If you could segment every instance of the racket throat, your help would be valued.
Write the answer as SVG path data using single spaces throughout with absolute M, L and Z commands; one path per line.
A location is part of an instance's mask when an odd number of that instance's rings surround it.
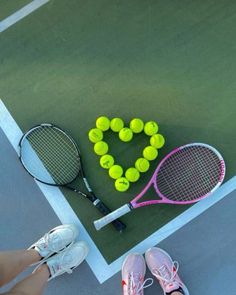
M 101 199 L 96 199 L 93 203 L 94 206 L 97 207 L 101 201 L 99 200 Z
M 127 204 L 130 210 L 133 210 L 134 208 L 131 203 L 129 203 Z
M 89 192 L 92 192 L 92 190 L 86 178 L 84 177 L 83 176 L 83 180 L 86 187 Z
M 88 198 L 88 196 L 84 193 L 76 189 L 71 188 L 69 188 L 73 190 L 73 192 L 77 193 L 86 198 Z

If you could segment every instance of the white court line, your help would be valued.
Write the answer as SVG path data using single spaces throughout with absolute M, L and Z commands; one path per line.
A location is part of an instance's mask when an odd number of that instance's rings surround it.
M 50 1 L 51 0 L 34 0 L 28 4 L 11 15 L 0 22 L 0 33 L 4 31 L 19 21 L 33 12 L 39 8 L 43 5 Z
M 108 266 L 104 258 L 96 246 L 84 227 L 79 219 L 72 209 L 62 193 L 61 190 L 55 187 L 48 186 L 36 181 L 37 184 L 44 195 L 60 220 L 63 224 L 68 223 L 72 223 L 77 224 L 80 229 L 80 237 L 82 240 L 86 240 L 89 245 L 90 249 L 89 254 L 86 259 L 90 267 L 101 284 L 104 280 L 101 274 L 101 269 L 106 270 Z M 19 149 L 18 145 L 23 133 L 5 106 L 0 98 L 0 126 L 6 135 L 13 147 L 19 156 Z M 105 275 L 105 280 L 110 277 L 109 274 Z
M 96 246 L 76 215 L 59 189 L 54 187 L 50 187 L 37 182 L 36 182 L 62 223 L 73 223 L 78 224 L 81 232 L 81 238 L 85 240 L 89 243 L 91 250 L 86 260 L 95 275 L 100 283 L 104 282 L 115 274 L 120 271 L 123 260 L 126 255 L 131 252 L 135 252 L 144 253 L 148 248 L 156 245 L 179 229 L 192 220 L 236 189 L 236 177 L 233 178 L 220 187 L 210 198 L 207 198 L 192 206 L 177 217 L 168 223 L 131 249 L 126 253 L 110 264 L 107 264 L 104 258 Z M 0 101 L 0 126 L 17 152 L 18 154 L 18 142 L 22 135 L 22 132 L 1 100 Z

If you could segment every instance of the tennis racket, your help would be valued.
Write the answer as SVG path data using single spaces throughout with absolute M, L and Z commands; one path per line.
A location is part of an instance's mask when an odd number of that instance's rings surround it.
M 104 215 L 108 215 L 111 211 L 101 200 L 96 197 L 88 182 L 83 169 L 81 155 L 77 145 L 75 142 L 67 133 L 57 126 L 45 123 L 35 126 L 23 135 L 19 143 L 20 151 L 20 160 L 27 172 L 37 180 L 45 184 L 55 186 L 64 187 L 73 191 L 86 198 Z M 85 186 L 88 192 L 87 194 L 71 186 L 71 183 L 81 174 Z M 127 226 L 118 220 L 114 220 L 113 225 L 118 231 L 122 231 Z
M 137 208 L 154 204 L 162 203 L 175 204 L 191 204 L 205 198 L 214 192 L 220 185 L 223 181 L 225 174 L 225 164 L 223 158 L 217 150 L 207 144 L 197 143 L 193 143 L 176 148 L 171 152 L 160 162 L 147 186 L 129 203 L 124 205 L 101 219 L 94 221 L 95 228 L 98 230 L 116 219 Z M 153 199 L 146 201 L 138 202 L 152 185 L 154 186 L 156 192 L 160 199 Z

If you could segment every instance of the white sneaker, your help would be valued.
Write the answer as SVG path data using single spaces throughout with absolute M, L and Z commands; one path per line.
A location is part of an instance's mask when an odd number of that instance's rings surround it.
M 142 255 L 137 253 L 130 253 L 126 258 L 123 263 L 122 268 L 122 279 L 123 295 L 143 295 L 143 289 L 152 285 L 153 281 L 153 279 L 146 279 L 144 282 L 144 277 L 146 272 L 146 268 L 145 261 Z M 149 280 L 150 284 L 146 284 Z
M 50 274 L 50 276 L 48 280 L 49 281 L 54 278 L 65 273 L 71 274 L 73 269 L 75 268 L 82 263 L 82 262 L 86 257 L 89 251 L 89 249 L 87 245 L 84 241 L 79 241 L 66 248 L 65 250 L 49 258 L 45 261 L 40 263 L 35 269 L 33 272 L 34 273 L 42 264 L 46 263 L 48 267 Z
M 179 291 L 185 295 L 189 295 L 189 291 L 178 275 L 178 271 L 179 265 L 177 261 L 173 261 L 170 256 L 167 252 L 159 248 L 153 247 L 146 251 L 145 256 L 146 262 L 148 267 L 151 272 L 158 280 L 163 290 L 164 294 L 170 294 L 174 291 Z
M 49 257 L 56 253 L 58 253 L 68 247 L 74 242 L 77 237 L 79 232 L 77 227 L 73 224 L 64 224 L 66 225 L 61 225 L 52 229 L 36 242 L 31 246 L 27 249 L 35 249 L 43 259 L 39 261 L 42 262 L 44 261 Z

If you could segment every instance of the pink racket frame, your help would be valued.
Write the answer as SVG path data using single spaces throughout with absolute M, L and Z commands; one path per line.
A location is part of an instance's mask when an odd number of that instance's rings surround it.
M 95 221 L 94 220 L 94 225 L 97 230 L 99 230 L 114 220 L 128 213 L 133 209 L 149 205 L 161 203 L 174 204 L 189 204 L 194 203 L 208 196 L 216 190 L 220 186 L 223 181 L 225 174 L 225 164 L 223 158 L 219 152 L 215 149 L 207 144 L 199 143 L 192 143 L 179 147 L 175 149 L 166 156 L 159 164 L 154 173 L 152 177 L 146 186 L 130 203 L 126 204 L 105 216 Z M 221 173 L 218 182 L 212 190 L 208 193 L 198 198 L 191 201 L 174 201 L 170 200 L 163 195 L 158 188 L 155 181 L 159 171 L 164 161 L 170 157 L 170 156 L 184 148 L 192 146 L 197 146 L 204 146 L 213 151 L 218 157 L 220 161 Z M 154 187 L 157 193 L 160 198 L 159 200 L 155 199 L 142 202 L 138 203 L 138 200 L 145 194 L 152 184 L 154 184 Z
M 133 208 L 137 208 L 149 205 L 161 203 L 176 204 L 181 204 L 181 205 L 194 203 L 208 196 L 214 192 L 222 183 L 224 179 L 226 167 L 225 169 L 225 163 L 220 153 L 215 149 L 213 147 L 206 144 L 200 143 L 192 143 L 190 144 L 184 145 L 173 150 L 161 160 L 152 177 L 146 186 L 130 203 L 131 204 Z M 218 182 L 216 186 L 208 193 L 202 196 L 197 199 L 190 201 L 172 201 L 167 198 L 162 194 L 158 188 L 155 180 L 163 162 L 164 162 L 171 156 L 182 149 L 187 147 L 189 146 L 193 146 L 195 145 L 200 146 L 204 146 L 213 151 L 217 155 L 220 160 L 221 166 L 221 174 Z M 146 193 L 151 186 L 152 185 L 154 185 L 154 187 L 158 195 L 161 199 L 159 200 L 155 199 L 142 202 L 138 203 L 137 201 Z

